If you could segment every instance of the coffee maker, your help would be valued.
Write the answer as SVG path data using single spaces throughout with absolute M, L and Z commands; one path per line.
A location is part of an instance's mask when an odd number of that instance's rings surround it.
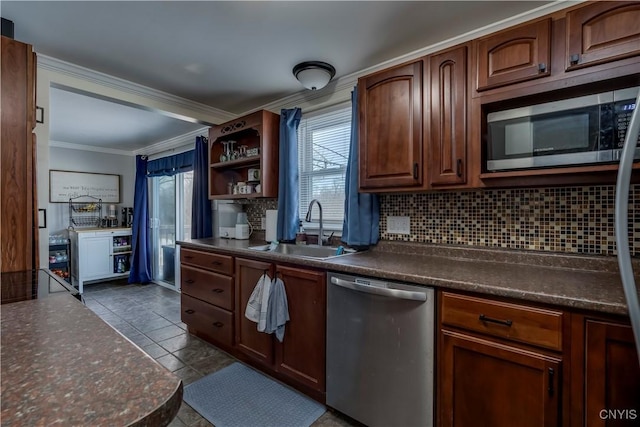
M 123 207 L 121 210 L 121 223 L 122 227 L 128 227 L 128 228 L 132 227 L 133 221 L 133 208 L 131 207 Z

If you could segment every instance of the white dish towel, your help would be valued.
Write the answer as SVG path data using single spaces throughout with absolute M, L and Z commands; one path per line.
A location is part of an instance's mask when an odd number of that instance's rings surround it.
M 266 273 L 261 276 L 249 298 L 245 311 L 245 317 L 251 321 L 259 324 L 263 298 L 264 293 L 265 283 L 271 285 L 271 278 Z M 265 316 L 266 320 L 266 309 L 267 303 L 264 304 Z M 266 295 L 268 300 L 268 291 Z

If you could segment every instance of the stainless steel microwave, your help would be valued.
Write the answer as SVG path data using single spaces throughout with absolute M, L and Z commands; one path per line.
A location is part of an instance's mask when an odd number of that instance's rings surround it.
M 488 141 L 486 169 L 492 171 L 602 163 L 618 161 L 640 87 L 634 87 L 502 111 L 488 113 L 487 118 Z M 640 149 L 636 149 L 636 159 L 640 159 Z

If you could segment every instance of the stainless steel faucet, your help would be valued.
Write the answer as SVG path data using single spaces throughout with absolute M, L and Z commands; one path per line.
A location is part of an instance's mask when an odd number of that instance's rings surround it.
M 322 246 L 324 238 L 323 227 L 323 221 L 322 208 L 321 204 L 318 199 L 313 199 L 310 203 L 306 214 L 305 221 L 307 222 L 311 222 L 312 215 L 312 208 L 314 203 L 318 204 L 319 212 L 319 231 L 318 238 L 317 242 L 318 246 Z

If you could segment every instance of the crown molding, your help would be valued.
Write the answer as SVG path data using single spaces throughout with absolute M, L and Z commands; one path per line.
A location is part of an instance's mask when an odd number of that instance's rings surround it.
M 559 0 L 502 20 L 437 43 L 419 49 L 331 81 L 326 87 L 317 91 L 304 90 L 264 105 L 240 115 L 242 116 L 258 110 L 263 109 L 279 113 L 280 109 L 299 107 L 306 113 L 327 107 L 350 100 L 350 93 L 357 84 L 358 78 L 372 73 L 446 49 L 527 21 L 535 19 L 587 1 L 588 0 Z
M 209 130 L 208 126 L 203 128 L 172 138 L 151 145 L 138 150 L 134 150 L 131 155 L 148 155 L 146 156 L 155 155 L 164 152 L 183 148 L 186 144 L 194 144 L 195 139 L 197 136 L 204 135 L 208 137 Z
M 127 156 L 132 156 L 135 154 L 131 151 L 124 150 L 118 149 L 114 149 L 102 147 L 98 147 L 89 145 L 72 143 L 67 142 L 50 140 L 49 143 L 49 147 L 53 147 L 86 151 L 103 153 L 108 154 L 120 155 Z
M 238 116 L 226 111 L 193 101 L 129 81 L 45 55 L 38 53 L 38 68 L 55 72 L 102 86 L 145 98 L 193 111 L 205 116 L 218 123 L 222 123 L 233 119 Z

